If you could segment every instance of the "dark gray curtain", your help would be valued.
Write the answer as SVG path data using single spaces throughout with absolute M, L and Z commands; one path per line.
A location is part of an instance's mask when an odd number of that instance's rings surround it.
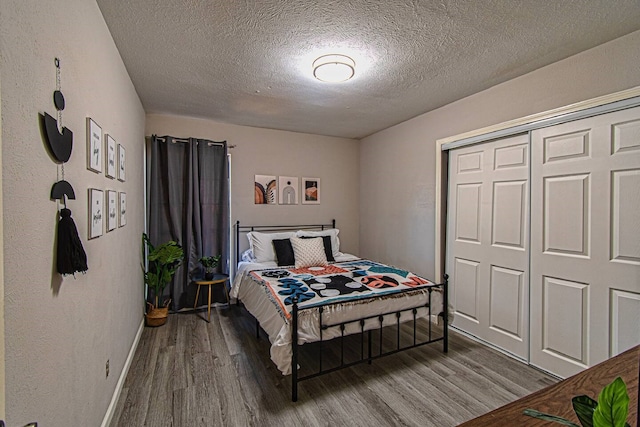
M 181 244 L 185 252 L 185 262 L 177 272 L 172 283 L 166 288 L 164 298 L 171 298 L 170 310 L 175 311 L 194 305 L 196 286 L 190 283 L 193 275 L 200 273 L 199 257 L 221 255 L 218 271 L 228 274 L 229 240 L 229 210 L 227 146 L 226 141 L 218 142 L 192 138 L 187 139 L 152 135 L 150 143 L 149 170 L 148 212 L 149 238 L 154 246 L 173 239 Z M 215 286 L 221 293 L 212 295 L 212 300 L 226 301 L 221 287 Z M 201 295 L 201 301 L 206 301 L 206 295 Z

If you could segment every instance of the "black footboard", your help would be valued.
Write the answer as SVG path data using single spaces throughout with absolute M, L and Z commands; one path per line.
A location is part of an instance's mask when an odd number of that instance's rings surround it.
M 292 359 L 291 363 L 292 375 L 292 401 L 297 401 L 297 388 L 299 382 L 365 362 L 371 363 L 375 359 L 417 347 L 442 341 L 444 353 L 448 352 L 448 275 L 444 274 L 444 283 L 436 285 L 432 285 L 427 288 L 428 296 L 427 302 L 417 306 L 358 319 L 334 324 L 323 323 L 323 316 L 324 306 L 308 309 L 318 309 L 320 326 L 320 350 L 317 354 L 317 370 L 310 374 L 300 376 L 298 370 L 299 355 L 298 334 L 298 326 L 299 312 L 303 310 L 299 308 L 297 298 L 293 299 L 292 316 Z M 335 339 L 340 341 L 340 361 L 337 366 L 327 367 L 323 366 L 323 332 L 330 328 L 339 328 L 340 336 Z M 350 337 L 359 336 L 360 346 L 360 356 L 345 362 L 345 330 L 348 325 L 355 325 L 361 330 L 355 334 L 350 334 Z M 390 317 L 394 317 L 397 329 L 395 348 L 384 350 L 382 336 L 383 322 Z M 407 322 L 413 323 L 413 339 L 409 345 L 401 345 L 400 326 L 400 318 L 404 312 L 414 319 Z M 427 309 L 428 330 L 424 332 L 427 339 L 417 340 L 417 317 L 418 309 Z M 432 312 L 432 292 L 442 292 L 443 311 L 437 313 Z M 379 347 L 376 352 L 372 347 L 372 333 L 375 329 L 371 328 L 371 321 L 378 322 L 380 334 Z M 432 315 L 442 316 L 443 324 L 442 331 L 437 334 L 432 330 Z M 370 326 L 365 328 L 366 323 Z

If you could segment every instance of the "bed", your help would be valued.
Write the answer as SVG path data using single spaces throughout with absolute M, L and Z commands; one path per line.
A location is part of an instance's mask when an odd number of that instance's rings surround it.
M 256 336 L 261 327 L 269 337 L 271 358 L 283 375 L 292 375 L 292 401 L 297 401 L 298 382 L 364 362 L 371 363 L 374 359 L 427 344 L 442 342 L 444 353 L 448 350 L 447 310 L 441 309 L 448 306 L 448 284 L 445 276 L 443 283 L 437 284 L 405 270 L 340 252 L 339 232 L 334 220 L 328 224 L 295 225 L 289 226 L 235 225 L 235 249 L 237 264 L 230 295 L 256 318 Z M 309 343 L 320 343 L 312 372 L 302 375 L 299 347 Z M 340 355 L 338 365 L 325 363 L 323 343 L 339 341 Z M 360 354 L 345 360 L 343 340 L 354 338 L 359 341 Z M 395 329 L 397 337 L 392 348 L 383 347 L 383 331 Z M 413 323 L 413 335 L 408 342 L 400 338 L 400 324 Z M 249 247 L 241 253 L 242 235 L 246 235 Z M 427 330 L 418 330 L 419 319 L 422 325 Z

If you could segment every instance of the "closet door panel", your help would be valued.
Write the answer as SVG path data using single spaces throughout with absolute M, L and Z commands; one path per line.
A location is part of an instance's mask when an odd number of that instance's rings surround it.
M 633 108 L 532 131 L 531 202 L 531 363 L 562 377 L 573 375 L 586 367 L 592 366 L 639 342 L 636 301 L 632 296 L 640 293 L 640 133 L 640 108 Z
M 482 183 L 468 183 L 466 184 L 461 184 L 457 186 L 457 204 L 459 208 L 456 215 L 455 222 L 455 237 L 456 241 L 463 241 L 473 243 L 480 243 L 480 209 L 482 193 Z
M 622 122 L 613 125 L 612 154 L 621 154 L 627 152 L 640 151 L 640 120 L 631 120 Z
M 450 154 L 449 201 L 447 228 L 447 270 L 451 276 L 451 302 L 454 308 L 454 326 L 524 359 L 528 357 L 528 215 L 529 187 L 528 183 L 529 153 L 527 135 L 519 135 L 473 146 L 452 150 Z
M 640 293 L 629 292 L 613 289 L 611 292 L 611 305 L 613 316 L 610 333 L 612 353 L 617 354 L 621 353 L 635 346 L 640 340 L 640 308 Z
M 489 327 L 495 332 L 507 335 L 512 339 L 523 341 L 525 334 L 523 322 L 524 315 L 523 310 L 524 292 L 526 284 L 524 282 L 525 272 L 496 266 L 492 266 L 491 271 L 490 288 L 490 292 Z
M 630 170 L 612 171 L 612 190 L 613 194 L 611 208 L 612 226 L 611 261 L 640 265 L 640 198 L 637 191 L 640 187 L 640 169 Z
M 576 175 L 544 177 L 543 211 L 544 213 L 543 226 L 544 252 L 550 254 L 585 257 L 589 257 L 589 243 L 590 201 L 589 174 L 580 174 Z
M 493 195 L 493 208 L 492 215 L 493 219 L 492 230 L 492 237 L 491 241 L 493 246 L 500 246 L 524 251 L 527 212 L 524 210 L 527 205 L 527 180 L 520 180 L 518 181 L 494 182 Z M 504 209 L 503 206 L 510 206 L 512 209 Z
M 589 130 L 580 129 L 580 130 L 545 138 L 544 143 L 544 162 L 546 163 L 567 161 L 582 157 L 587 157 L 589 154 Z
M 583 368 L 587 366 L 588 323 L 587 321 L 589 284 L 571 281 L 550 277 L 543 277 L 543 314 L 542 337 L 544 351 L 556 357 L 564 359 Z
M 496 170 L 503 169 L 528 167 L 528 144 L 526 143 L 511 145 L 501 148 L 499 147 L 494 150 L 494 155 L 495 159 L 494 164 Z
M 480 275 L 479 268 L 480 263 L 476 261 L 456 258 L 455 263 L 454 274 L 457 279 L 458 286 L 454 288 L 453 296 L 455 301 L 456 313 L 460 316 L 464 317 L 470 322 L 477 324 L 479 320 L 478 280 Z

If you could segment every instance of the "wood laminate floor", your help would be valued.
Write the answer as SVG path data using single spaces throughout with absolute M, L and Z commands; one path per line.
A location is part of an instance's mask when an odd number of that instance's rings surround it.
M 171 314 L 166 325 L 158 328 L 145 328 L 121 394 L 111 423 L 111 427 L 146 426 L 152 427 L 173 426 L 330 426 L 350 425 L 363 426 L 454 426 L 556 382 L 553 378 L 454 332 L 450 333 L 449 353 L 443 354 L 441 343 L 410 350 L 374 361 L 372 365 L 363 364 L 299 383 L 299 402 L 291 402 L 290 376 L 283 377 L 269 358 L 269 342 L 263 332 L 258 341 L 255 336 L 255 320 L 242 307 L 234 306 L 212 308 L 210 324 L 194 313 Z

